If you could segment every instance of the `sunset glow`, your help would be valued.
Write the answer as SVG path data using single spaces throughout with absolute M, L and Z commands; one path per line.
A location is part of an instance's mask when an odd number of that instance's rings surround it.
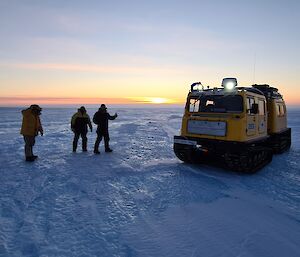
M 192 82 L 199 81 L 212 87 L 220 86 L 223 77 L 237 77 L 239 86 L 249 86 L 254 83 L 269 84 L 279 89 L 288 105 L 300 105 L 299 69 L 300 65 L 300 53 L 299 49 L 300 35 L 297 31 L 300 25 L 298 14 L 300 4 L 296 1 L 271 5 L 264 1 L 255 0 L 246 4 L 242 2 L 230 3 L 225 2 L 179 1 L 136 1 L 129 3 L 122 1 L 93 1 L 88 4 L 81 1 L 70 2 L 60 1 L 16 1 L 2 0 L 0 6 L 0 93 L 0 106 L 28 105 L 33 102 L 47 105 L 76 104 L 96 104 L 103 102 L 110 104 L 183 104 Z M 220 20 L 226 12 L 235 14 Z M 198 12 L 201 8 L 201 19 Z M 149 14 L 145 20 L 145 13 Z
M 177 101 L 173 99 L 164 98 L 154 97 L 132 97 L 134 98 L 129 98 L 129 100 L 136 103 L 153 104 L 166 104 L 183 103 L 183 99 L 182 101 Z
M 150 98 L 150 101 L 155 104 L 159 104 L 168 103 L 170 100 L 163 98 Z

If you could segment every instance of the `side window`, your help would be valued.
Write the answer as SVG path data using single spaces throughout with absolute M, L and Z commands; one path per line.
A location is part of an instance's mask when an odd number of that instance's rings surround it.
M 250 114 L 251 114 L 252 105 L 255 103 L 254 98 L 247 97 L 247 113 Z
M 259 115 L 264 115 L 265 113 L 265 101 L 263 100 L 259 100 L 258 105 L 259 103 Z
M 246 109 L 247 107 L 247 112 L 249 115 L 250 111 L 250 98 L 247 97 L 246 104 L 247 104 Z
M 189 112 L 199 112 L 199 108 L 200 100 L 198 99 L 190 99 L 189 110 Z
M 277 104 L 276 107 L 277 116 L 284 116 L 285 114 L 285 108 L 283 104 Z
M 276 104 L 276 110 L 277 116 L 280 116 L 281 111 L 279 110 L 281 109 L 279 104 Z
M 284 116 L 285 114 L 285 108 L 283 104 L 281 106 L 281 115 Z

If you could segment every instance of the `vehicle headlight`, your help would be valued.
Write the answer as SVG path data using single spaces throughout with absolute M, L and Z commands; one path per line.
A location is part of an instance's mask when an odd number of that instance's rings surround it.
M 222 86 L 227 90 L 233 90 L 237 85 L 237 79 L 235 78 L 224 78 L 222 82 Z
M 235 86 L 234 82 L 230 81 L 228 82 L 224 85 L 225 89 L 230 90 L 232 90 Z

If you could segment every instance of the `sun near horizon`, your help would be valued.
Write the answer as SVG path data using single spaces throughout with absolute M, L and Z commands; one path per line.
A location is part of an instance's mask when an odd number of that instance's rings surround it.
M 141 105 L 145 104 L 149 105 L 174 105 L 183 104 L 185 100 L 178 100 L 166 98 L 156 97 L 140 97 L 118 98 L 83 98 L 77 97 L 79 98 L 57 97 L 52 98 L 46 97 L 0 97 L 1 101 L 0 107 L 4 107 L 23 106 L 30 105 L 36 103 L 40 105 L 55 106 L 83 105 L 99 105 L 103 103 L 107 104 L 116 105 Z

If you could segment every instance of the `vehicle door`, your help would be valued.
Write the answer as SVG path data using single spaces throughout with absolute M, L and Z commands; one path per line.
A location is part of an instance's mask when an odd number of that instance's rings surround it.
M 263 134 L 267 132 L 267 118 L 266 107 L 266 103 L 264 99 L 258 99 L 258 130 L 259 134 Z
M 255 104 L 255 100 L 254 97 L 247 97 L 247 129 L 246 127 L 247 135 L 250 136 L 254 136 L 256 135 L 257 127 L 257 120 L 256 116 L 258 116 L 254 113 L 253 112 L 253 104 Z

